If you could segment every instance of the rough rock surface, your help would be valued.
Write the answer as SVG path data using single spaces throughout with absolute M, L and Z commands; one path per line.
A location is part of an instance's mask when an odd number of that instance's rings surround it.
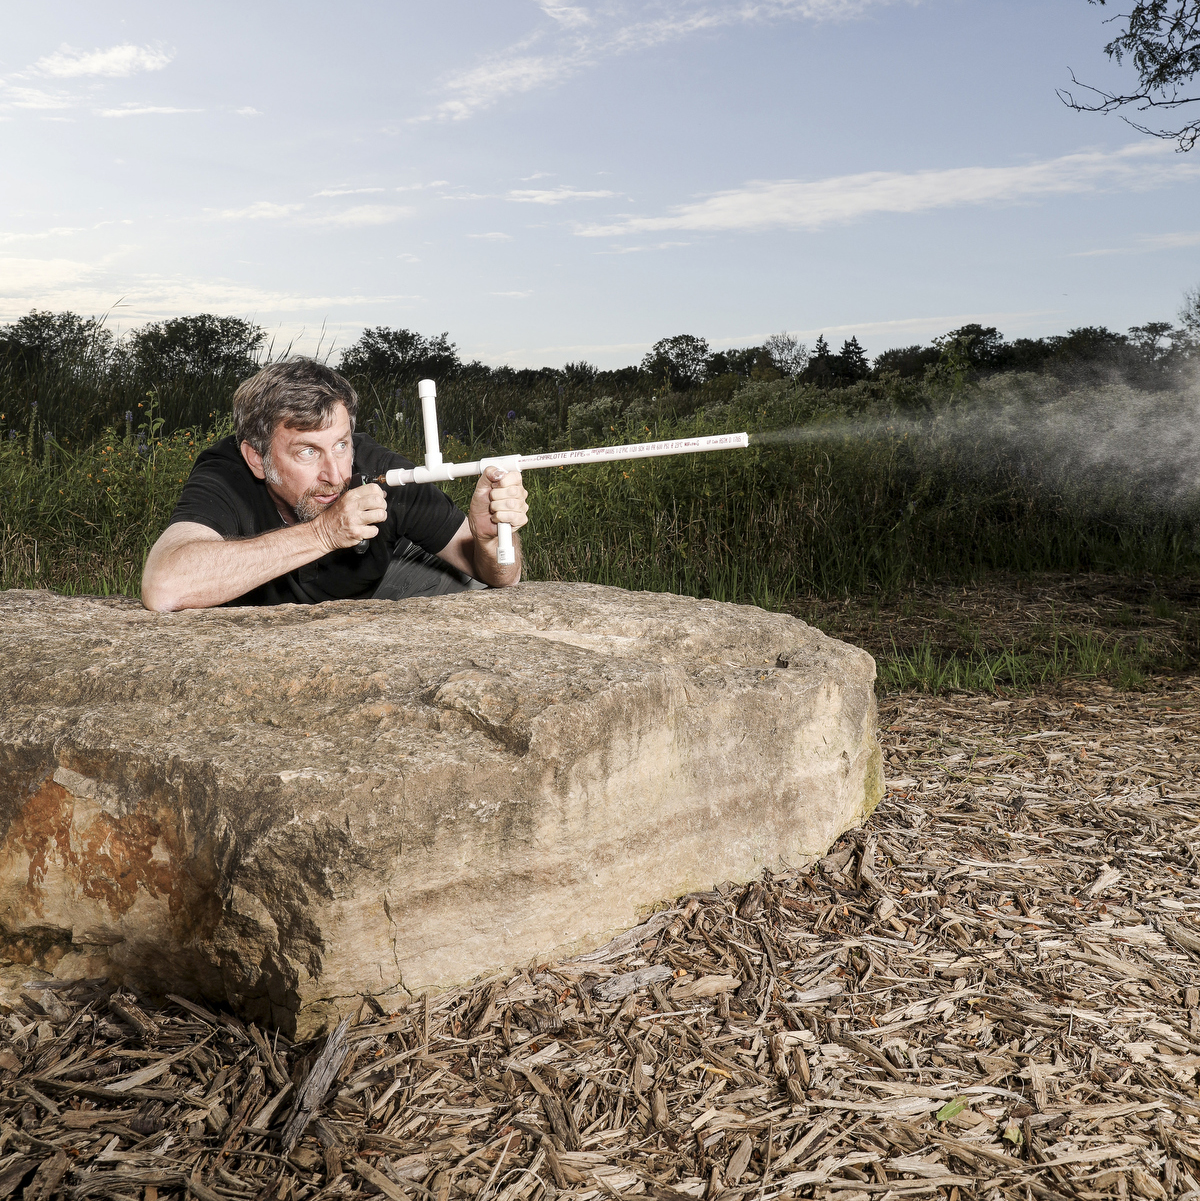
M 433 599 L 150 614 L 129 599 L 69 598 L 27 590 L 0 593 L 0 954 L 27 977 L 40 970 L 65 978 L 109 976 L 146 990 L 222 1000 L 254 1019 L 309 1034 L 369 994 L 387 999 L 555 952 L 586 949 L 637 920 L 657 900 L 816 856 L 875 807 L 882 790 L 871 657 L 786 616 L 747 607 L 593 586 L 528 584 L 513 589 Z

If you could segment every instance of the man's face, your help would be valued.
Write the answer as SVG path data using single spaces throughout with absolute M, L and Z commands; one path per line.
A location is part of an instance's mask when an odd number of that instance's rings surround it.
M 275 499 L 292 510 L 300 521 L 311 521 L 337 499 L 347 487 L 353 463 L 352 431 L 346 407 L 339 404 L 334 410 L 327 426 L 317 430 L 302 431 L 281 426 L 275 430 L 267 457 L 260 456 L 246 443 L 242 443 L 242 453 L 254 474 L 265 481 Z

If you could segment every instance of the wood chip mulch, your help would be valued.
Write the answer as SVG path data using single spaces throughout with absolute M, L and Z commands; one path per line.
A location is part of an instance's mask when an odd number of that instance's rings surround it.
M 384 1194 L 390 1201 L 684 1199 L 1070 1198 L 1200 1196 L 1200 685 L 1191 682 L 1137 695 L 1090 689 L 1013 702 L 973 696 L 892 698 L 881 712 L 892 789 L 868 827 L 845 837 L 819 865 L 686 897 L 603 950 L 568 962 L 539 963 L 382 1014 L 368 1007 L 328 1036 L 301 1045 L 185 999 L 146 999 L 100 984 L 30 986 L 3 1020 L 7 1037 L 0 1049 L 0 1199 L 310 1201 Z

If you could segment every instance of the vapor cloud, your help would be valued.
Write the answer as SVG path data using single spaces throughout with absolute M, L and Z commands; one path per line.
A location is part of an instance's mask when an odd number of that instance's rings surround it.
M 1200 164 L 1184 161 L 1156 143 L 1136 143 L 1114 152 L 1084 152 L 1012 167 L 968 167 L 912 172 L 871 172 L 812 181 L 793 180 L 757 181 L 674 207 L 664 216 L 624 216 L 611 223 L 582 225 L 577 231 L 583 237 L 610 237 L 669 231 L 706 232 L 762 232 L 781 229 L 813 230 L 882 213 L 909 214 L 973 204 L 1023 202 L 1054 195 L 1111 190 L 1145 190 L 1200 177 Z

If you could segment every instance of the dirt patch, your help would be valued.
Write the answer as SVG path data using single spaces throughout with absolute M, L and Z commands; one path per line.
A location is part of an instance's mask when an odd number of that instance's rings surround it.
M 311 1200 L 381 1192 L 392 1201 L 692 1198 L 1030 1197 L 1162 1197 L 1200 1191 L 1200 683 L 1185 681 L 1137 693 L 1064 685 L 1051 697 L 898 697 L 880 706 L 890 793 L 866 828 L 844 838 L 818 866 L 689 896 L 607 950 L 565 963 L 540 963 L 383 1014 L 364 1008 L 329 1055 L 196 1006 L 45 983 L 13 1005 L 0 1062 L 0 1187 L 30 1196 Z M 315 1116 L 292 1151 L 281 1140 L 298 1095 Z

